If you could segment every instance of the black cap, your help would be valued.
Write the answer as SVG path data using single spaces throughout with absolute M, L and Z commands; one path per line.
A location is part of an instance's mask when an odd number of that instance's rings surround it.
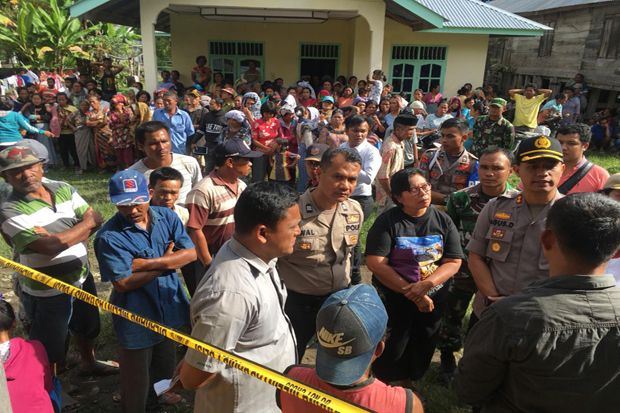
M 323 155 L 329 148 L 327 144 L 315 143 L 307 148 L 305 160 L 311 161 L 315 161 L 320 162 Z
M 558 161 L 563 162 L 562 146 L 558 140 L 541 135 L 541 136 L 524 139 L 519 145 L 517 155 L 518 162 L 526 162 L 541 158 L 550 158 Z
M 218 145 L 215 149 L 215 157 L 232 157 L 253 158 L 257 158 L 263 156 L 263 152 L 252 151 L 246 142 L 239 138 L 229 138 L 231 139 L 226 139 L 223 143 Z

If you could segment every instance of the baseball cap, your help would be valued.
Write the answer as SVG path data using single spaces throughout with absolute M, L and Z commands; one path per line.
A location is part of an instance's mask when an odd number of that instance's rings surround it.
M 234 97 L 236 95 L 234 90 L 232 88 L 226 87 L 228 88 L 222 88 L 221 91 L 224 92 L 225 92 L 229 94 Z
M 361 378 L 370 364 L 377 345 L 385 335 L 388 317 L 384 306 L 374 288 L 367 284 L 360 284 L 337 292 L 328 297 L 317 314 L 316 325 L 318 344 L 316 363 L 317 375 L 324 381 L 331 384 L 344 386 L 352 384 Z
M 226 120 L 231 119 L 232 119 L 242 124 L 243 123 L 245 122 L 246 118 L 245 114 L 241 111 L 237 110 L 231 110 L 227 112 L 226 112 L 225 116 L 224 116 Z
M 40 158 L 30 147 L 18 145 L 12 145 L 0 151 L 0 172 L 3 172 L 12 169 L 20 168 L 26 166 L 33 165 L 42 161 Z
M 323 155 L 330 147 L 326 144 L 317 143 L 310 146 L 306 149 L 306 154 L 305 161 L 315 161 L 320 162 Z
M 252 151 L 246 142 L 241 139 L 237 138 L 232 138 L 226 140 L 215 148 L 215 156 L 220 158 L 223 157 L 231 157 L 254 158 L 258 158 L 264 155 L 262 152 Z
M 325 96 L 321 97 L 321 102 L 328 102 L 335 103 L 335 102 L 333 97 L 328 95 L 329 96 Z
M 603 188 L 603 190 L 620 190 L 620 173 L 616 173 L 616 174 L 611 175 L 608 179 Z
M 541 136 L 524 139 L 519 145 L 516 156 L 519 162 L 525 162 L 541 158 L 551 158 L 563 162 L 563 157 L 562 148 L 560 142 L 554 138 L 550 138 L 546 136 L 542 135 Z
M 501 98 L 495 98 L 490 101 L 489 106 L 496 106 L 502 108 L 506 106 L 507 102 L 507 101 Z
M 147 181 L 143 174 L 135 170 L 127 169 L 116 173 L 109 179 L 109 195 L 112 203 L 116 205 L 128 205 L 148 203 L 149 201 L 149 193 Z

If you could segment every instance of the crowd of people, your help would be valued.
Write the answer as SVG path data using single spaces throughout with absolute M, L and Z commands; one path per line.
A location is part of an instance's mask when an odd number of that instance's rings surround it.
M 620 288 L 620 177 L 585 159 L 585 151 L 617 144 L 617 120 L 611 111 L 604 116 L 609 122 L 601 142 L 595 125 L 584 124 L 568 87 L 548 102 L 553 92 L 530 85 L 508 91 L 511 104 L 492 90 L 464 85 L 454 97 L 444 100 L 438 84 L 407 97 L 393 92 L 380 69 L 363 79 L 341 77 L 314 85 L 304 79 L 287 88 L 281 79 L 260 83 L 260 72 L 253 66 L 233 85 L 207 67 L 202 55 L 191 73 L 193 85 L 185 88 L 178 72 L 165 72 L 153 98 L 136 83 L 125 95 L 117 92 L 115 76 L 123 69 L 104 59 L 99 79 L 49 77 L 42 86 L 24 85 L 16 99 L 0 97 L 0 174 L 3 178 L 0 230 L 19 262 L 96 295 L 87 242 L 92 235 L 101 281 L 112 283 L 111 303 L 180 331 L 190 327 L 192 336 L 377 412 L 424 411 L 416 383 L 428 372 L 435 350 L 441 351 L 440 380 L 476 411 L 614 411 L 620 401 L 617 350 L 620 343 Z M 195 390 L 195 412 L 312 412 L 320 409 L 190 348 L 177 364 L 175 343 L 126 319 L 112 317 L 119 348 L 117 364 L 98 361 L 94 350 L 101 323 L 97 309 L 22 276 L 15 286 L 22 306 L 20 317 L 30 341 L 11 338 L 16 316 L 0 299 L 0 354 L 10 377 L 16 365 L 27 366 L 9 388 L 15 412 L 28 411 L 24 386 L 30 386 L 42 413 L 59 409 L 45 393 L 53 392 L 52 377 L 63 368 L 69 335 L 79 347 L 82 371 L 94 375 L 120 374 L 120 407 L 125 412 L 141 412 L 156 405 L 180 402 L 179 388 Z M 110 171 L 108 195 L 117 212 L 106 222 L 69 183 L 48 179 L 48 168 L 59 166 L 59 157 L 65 169 Z M 308 347 L 317 346 L 316 367 L 298 366 Z M 174 386 L 157 397 L 152 384 L 172 377 Z M 363 250 L 372 285 L 362 280 Z M 361 225 L 377 213 L 364 239 Z M 462 323 L 471 304 L 473 309 L 466 327 Z M 513 173 L 519 178 L 516 187 L 508 181 Z M 5 361 L 20 354 L 22 363 Z M 465 340 L 463 358 L 456 360 Z

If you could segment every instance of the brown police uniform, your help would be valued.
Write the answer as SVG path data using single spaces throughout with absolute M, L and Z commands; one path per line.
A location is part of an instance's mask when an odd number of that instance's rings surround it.
M 520 292 L 530 283 L 548 278 L 548 262 L 544 256 L 540 242 L 540 237 L 545 227 L 547 213 L 553 203 L 563 195 L 557 192 L 554 200 L 545 206 L 539 213 L 537 217 L 533 218 L 522 194 L 512 193 L 502 195 L 488 203 L 479 215 L 474 231 L 467 246 L 467 250 L 475 253 L 487 259 L 493 280 L 498 293 L 502 296 L 508 296 Z M 488 304 L 480 292 L 477 291 L 473 307 L 474 313 L 478 316 Z
M 358 202 L 350 199 L 338 204 L 335 210 L 327 211 L 320 211 L 315 204 L 311 196 L 312 189 L 308 189 L 300 198 L 299 203 L 302 219 L 300 224 L 301 232 L 296 241 L 293 254 L 279 259 L 278 270 L 288 289 L 299 293 L 319 296 L 328 295 L 349 285 L 350 281 L 350 256 L 353 248 L 357 242 L 363 218 L 363 212 Z
M 470 174 L 474 171 L 477 159 L 474 155 L 465 150 L 457 160 L 451 163 L 446 152 L 439 148 L 437 149 L 430 149 L 423 154 L 420 160 L 419 167 L 431 185 L 434 191 L 447 195 L 467 187 Z
M 315 333 L 315 319 L 320 307 L 329 294 L 348 287 L 351 281 L 351 253 L 357 243 L 361 226 L 364 218 L 361 206 L 357 201 L 350 199 L 338 204 L 334 210 L 321 211 L 315 204 L 310 193 L 317 189 L 312 188 L 301 194 L 299 205 L 302 219 L 300 224 L 301 234 L 296 238 L 293 254 L 278 259 L 278 271 L 288 290 L 288 297 L 285 310 L 291 321 L 297 337 L 299 357 L 302 357 L 306 344 Z

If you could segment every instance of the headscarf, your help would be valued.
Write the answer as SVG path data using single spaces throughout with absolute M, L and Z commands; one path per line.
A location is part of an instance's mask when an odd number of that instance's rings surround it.
M 245 107 L 246 101 L 249 99 L 253 99 L 255 102 L 250 109 L 250 111 L 254 117 L 255 119 L 259 119 L 261 116 L 260 107 L 261 109 L 261 100 L 257 93 L 253 92 L 248 92 L 243 95 L 242 102 L 242 107 Z
M 308 88 L 310 91 L 311 97 L 312 99 L 316 99 L 316 94 L 314 89 L 310 84 L 309 82 L 305 81 L 300 81 L 296 84 L 299 86 L 303 88 Z
M 122 94 L 118 93 L 120 94 L 116 94 L 111 98 L 111 102 L 116 104 L 118 103 L 122 103 L 125 105 L 127 105 L 127 101 L 126 97 Z

